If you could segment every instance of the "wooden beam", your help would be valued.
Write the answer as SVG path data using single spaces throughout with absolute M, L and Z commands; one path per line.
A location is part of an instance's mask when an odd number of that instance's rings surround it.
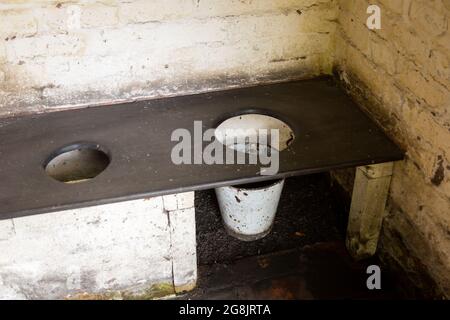
M 370 165 L 357 167 L 347 230 L 346 243 L 348 249 L 353 258 L 360 260 L 374 255 L 376 251 L 380 232 L 384 215 L 384 211 L 389 190 L 393 168 L 393 162 L 388 162 L 375 165 Z

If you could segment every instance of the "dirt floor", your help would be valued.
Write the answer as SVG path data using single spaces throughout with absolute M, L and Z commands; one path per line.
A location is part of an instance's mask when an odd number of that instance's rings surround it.
M 327 299 L 340 300 L 347 299 L 362 300 L 402 299 L 393 286 L 392 276 L 386 272 L 382 272 L 382 290 L 369 290 L 366 285 L 367 275 L 366 270 L 369 265 L 376 264 L 376 260 L 367 260 L 363 262 L 354 262 L 347 253 L 343 242 L 334 242 L 318 243 L 298 248 L 257 256 L 249 257 L 226 263 L 200 266 L 197 288 L 192 292 L 179 296 L 178 299 L 247 300 L 274 300 L 278 299 L 291 300 L 308 300 Z
M 197 252 L 200 265 L 207 265 L 215 263 L 232 261 L 244 257 L 259 255 L 303 246 L 315 243 L 342 240 L 345 233 L 345 215 L 336 203 L 330 185 L 328 176 L 324 174 L 317 174 L 287 179 L 284 188 L 272 232 L 266 238 L 252 242 L 243 242 L 230 237 L 224 229 L 214 190 L 196 192 L 195 204 L 196 208 L 197 238 Z

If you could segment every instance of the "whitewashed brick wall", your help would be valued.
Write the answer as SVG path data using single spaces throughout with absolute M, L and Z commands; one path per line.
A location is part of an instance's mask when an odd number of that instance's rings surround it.
M 0 221 L 0 299 L 70 299 L 150 298 L 164 296 L 191 289 L 195 286 L 197 275 L 194 192 L 138 200 L 44 214 Z
M 68 106 L 107 103 L 117 101 L 175 95 L 220 89 L 257 83 L 310 77 L 331 72 L 332 60 L 331 50 L 337 12 L 336 0 L 262 0 L 254 1 L 222 0 L 156 0 L 50 1 L 39 0 L 35 1 L 0 1 L 0 116 L 9 116 L 20 113 L 45 111 Z

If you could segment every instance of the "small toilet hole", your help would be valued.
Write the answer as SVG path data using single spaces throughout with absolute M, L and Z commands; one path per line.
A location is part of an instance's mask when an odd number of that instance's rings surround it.
M 48 160 L 44 166 L 46 173 L 54 179 L 66 183 L 76 183 L 89 180 L 97 176 L 107 168 L 110 162 L 110 158 L 106 152 L 101 150 L 100 146 L 95 144 L 75 144 L 63 148 L 54 153 Z

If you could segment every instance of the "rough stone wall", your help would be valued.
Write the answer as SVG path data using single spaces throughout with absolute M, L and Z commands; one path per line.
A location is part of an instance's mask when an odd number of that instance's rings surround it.
M 331 51 L 337 13 L 336 0 L 164 0 L 138 0 L 64 1 L 36 0 L 32 1 L 2 0 L 0 4 L 0 116 L 11 116 L 19 113 L 40 112 L 63 107 L 107 103 L 117 101 L 185 94 L 259 83 L 311 77 L 331 72 L 333 61 Z
M 407 152 L 407 159 L 395 165 L 387 214 L 383 227 L 380 251 L 382 256 L 390 265 L 399 267 L 420 288 L 432 289 L 425 293 L 430 296 L 443 295 L 450 297 L 450 34 L 449 26 L 450 16 L 450 0 L 340 0 L 339 24 L 336 37 L 336 70 L 348 90 L 366 110 Z M 369 4 L 377 4 L 381 9 L 382 30 L 369 30 L 366 25 L 367 15 L 366 10 Z M 348 188 L 348 175 L 340 173 L 336 175 Z

